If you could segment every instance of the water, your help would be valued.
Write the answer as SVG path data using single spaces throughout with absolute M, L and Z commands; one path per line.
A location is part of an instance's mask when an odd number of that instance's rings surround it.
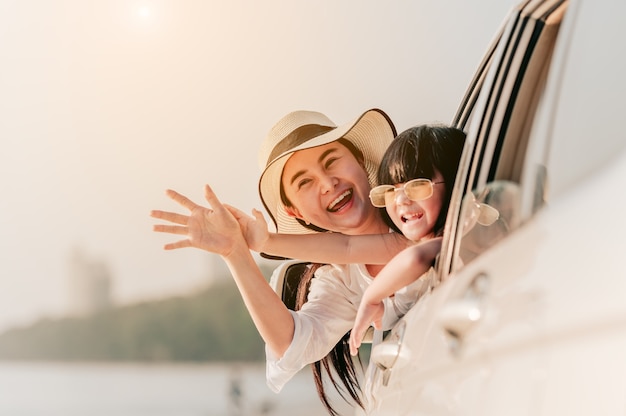
M 317 396 L 310 371 L 305 369 L 295 376 L 279 394 L 272 393 L 265 383 L 264 365 L 191 364 L 187 365 L 147 364 L 86 364 L 0 363 L 0 415 L 5 416 L 234 416 L 252 415 L 283 416 L 291 415 L 310 416 L 327 414 Z M 336 399 L 337 408 L 342 415 L 353 415 L 354 411 Z

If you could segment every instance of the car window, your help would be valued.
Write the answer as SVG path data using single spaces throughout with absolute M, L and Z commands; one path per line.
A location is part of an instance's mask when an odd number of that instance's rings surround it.
M 448 220 L 453 219 L 447 230 L 453 240 L 451 252 L 443 254 L 443 273 L 456 270 L 470 262 L 510 233 L 524 221 L 520 214 L 520 189 L 525 167 L 525 156 L 535 112 L 541 100 L 553 51 L 568 1 L 558 0 L 545 2 L 531 0 L 522 4 L 513 12 L 497 37 L 495 47 L 489 50 L 454 120 L 455 125 L 465 130 L 468 136 L 464 157 L 461 164 Z M 539 194 L 543 194 L 544 180 L 532 184 Z

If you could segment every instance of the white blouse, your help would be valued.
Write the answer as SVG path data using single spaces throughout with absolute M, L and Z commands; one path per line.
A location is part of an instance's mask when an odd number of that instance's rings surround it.
M 344 335 L 352 328 L 363 293 L 373 279 L 363 264 L 350 264 L 348 265 L 328 265 L 320 267 L 312 280 L 307 301 L 299 312 L 290 311 L 294 320 L 295 328 L 292 342 L 282 358 L 278 358 L 266 345 L 266 373 L 267 383 L 271 390 L 278 393 L 289 380 L 305 366 L 321 359 L 327 355 Z M 398 312 L 392 301 L 396 297 L 385 300 L 385 313 L 383 319 L 383 330 L 391 328 L 399 318 Z M 401 298 L 410 299 L 408 303 L 413 304 L 417 298 L 417 291 L 421 285 L 419 279 L 416 285 L 402 289 Z M 407 301 L 403 300 L 403 306 L 401 310 L 405 311 Z

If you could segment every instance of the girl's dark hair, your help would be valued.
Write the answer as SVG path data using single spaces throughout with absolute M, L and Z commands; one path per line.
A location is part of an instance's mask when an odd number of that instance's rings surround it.
M 318 361 L 311 364 L 315 385 L 320 399 L 330 415 L 338 416 L 338 413 L 333 408 L 325 391 L 323 376 L 325 373 L 335 389 L 346 402 L 350 402 L 350 399 L 360 407 L 365 409 L 361 396 L 361 390 L 357 375 L 354 359 L 350 354 L 349 347 L 349 341 L 350 331 L 335 345 L 328 355 Z M 320 268 L 324 264 L 314 263 L 309 265 L 303 274 L 298 286 L 296 298 L 295 311 L 299 310 L 306 301 L 312 279 L 316 270 Z M 362 368 L 361 356 L 357 356 L 358 364 Z M 346 392 L 351 398 L 346 397 Z
M 361 165 L 364 166 L 364 157 L 363 152 L 359 149 L 350 141 L 344 138 L 340 138 L 335 140 L 346 147 L 354 156 Z M 327 232 L 328 230 L 324 229 L 313 224 L 308 224 L 304 221 L 298 218 L 295 219 L 304 227 L 312 230 L 316 232 Z M 280 197 L 282 202 L 284 206 L 289 207 L 293 206 L 292 202 L 288 199 L 284 191 L 281 177 L 280 190 Z
M 436 170 L 443 176 L 446 191 L 443 205 L 434 229 L 435 234 L 439 235 L 443 230 L 458 168 L 466 136 L 464 132 L 456 128 L 440 125 L 420 125 L 406 130 L 398 135 L 392 142 L 383 156 L 378 173 L 378 184 L 385 184 L 394 185 L 418 178 L 433 179 Z M 390 227 L 398 231 L 388 215 L 385 208 L 381 208 L 382 217 Z

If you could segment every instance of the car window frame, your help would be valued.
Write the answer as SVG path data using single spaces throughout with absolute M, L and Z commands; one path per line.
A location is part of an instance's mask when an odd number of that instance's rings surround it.
M 444 232 L 445 237 L 439 261 L 439 282 L 446 280 L 452 272 L 464 266 L 458 259 L 462 234 L 461 225 L 462 200 L 467 193 L 485 186 L 490 181 L 504 175 L 512 176 L 520 184 L 525 177 L 526 153 L 531 145 L 529 141 L 533 120 L 540 105 L 540 97 L 544 93 L 548 70 L 558 35 L 553 34 L 548 52 L 544 51 L 538 62 L 532 62 L 543 35 L 551 35 L 550 28 L 545 25 L 546 18 L 569 7 L 569 0 L 529 0 L 513 8 L 494 38 L 476 72 L 451 124 L 467 132 L 467 138 L 456 179 Z M 521 153 L 507 168 L 516 172 L 501 174 L 498 170 L 503 145 L 508 144 L 513 133 L 524 138 Z M 520 97 L 531 102 L 530 108 L 526 109 L 523 122 L 512 117 L 518 115 L 513 113 Z M 540 80 L 531 84 L 530 97 L 524 85 L 524 79 L 533 63 L 532 74 Z M 533 186 L 545 187 L 545 171 L 543 180 L 534 182 Z M 518 124 L 516 132 L 508 131 L 513 121 Z M 514 141 L 519 144 L 518 136 Z

